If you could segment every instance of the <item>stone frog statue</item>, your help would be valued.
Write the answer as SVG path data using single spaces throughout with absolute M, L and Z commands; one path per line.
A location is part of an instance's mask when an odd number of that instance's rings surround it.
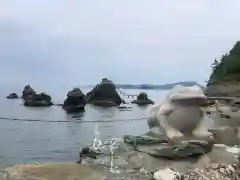
M 150 116 L 148 119 L 148 125 L 150 129 L 154 127 L 158 127 L 160 131 L 164 133 L 168 138 L 169 140 L 176 141 L 184 140 L 184 137 L 195 137 L 199 140 L 209 138 L 212 140 L 212 134 L 208 131 L 208 127 L 211 123 L 213 124 L 212 120 L 205 115 L 203 110 L 201 107 L 202 103 L 207 99 L 200 87 L 196 86 L 187 87 L 179 85 L 176 85 L 170 92 L 163 103 L 154 105 L 150 112 Z

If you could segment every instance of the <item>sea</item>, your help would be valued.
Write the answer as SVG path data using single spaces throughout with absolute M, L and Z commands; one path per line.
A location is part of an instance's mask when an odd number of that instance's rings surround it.
M 6 99 L 6 96 L 10 93 L 15 92 L 21 95 L 21 89 L 14 90 L 9 88 L 0 89 L 0 162 L 0 168 L 3 168 L 17 164 L 55 162 L 76 162 L 79 157 L 79 152 L 83 146 L 84 147 L 92 143 L 93 139 L 94 130 L 97 124 L 99 126 L 100 136 L 101 139 L 106 139 L 110 137 L 120 138 L 127 134 L 134 135 L 140 135 L 149 131 L 145 117 L 147 117 L 149 109 L 151 105 L 144 107 L 140 107 L 136 105 L 128 104 L 133 108 L 123 111 L 115 107 L 111 108 L 102 108 L 91 105 L 87 105 L 84 113 L 77 115 L 78 119 L 74 116 L 66 114 L 61 107 L 54 106 L 43 108 L 32 108 L 23 106 L 23 103 L 21 99 L 13 100 Z M 169 91 L 153 90 L 143 90 L 148 94 L 149 98 L 157 102 L 162 101 L 168 92 Z M 54 103 L 63 103 L 67 93 L 60 90 L 58 91 L 52 91 L 48 92 L 52 97 Z M 126 90 L 122 90 L 126 93 L 133 95 L 143 91 L 139 89 L 130 89 Z M 133 101 L 134 97 L 121 96 L 127 102 Z M 85 93 L 91 90 L 90 88 L 80 88 Z

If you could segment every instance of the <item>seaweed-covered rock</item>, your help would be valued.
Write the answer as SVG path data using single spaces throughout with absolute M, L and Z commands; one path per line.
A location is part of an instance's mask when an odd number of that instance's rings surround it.
M 68 92 L 67 97 L 67 98 L 64 102 L 63 106 L 62 107 L 69 113 L 75 112 L 79 112 L 84 111 L 86 103 L 86 98 L 85 96 L 79 88 L 74 88 L 73 90 Z
M 25 106 L 40 107 L 44 107 L 53 105 L 52 101 L 51 100 L 51 96 L 45 93 L 39 93 L 41 94 L 36 94 L 28 95 L 28 96 L 24 98 L 24 104 Z
M 117 91 L 116 87 L 113 83 L 113 82 L 105 78 L 103 78 L 101 83 L 97 85 L 88 93 L 87 94 L 87 102 L 90 104 L 92 104 L 100 106 L 107 106 L 111 107 L 112 106 L 116 106 L 120 105 L 123 101 Z
M 10 94 L 5 98 L 10 99 L 18 99 L 19 97 L 16 93 L 12 93 Z
M 22 98 L 25 99 L 26 99 L 30 96 L 32 96 L 36 94 L 36 92 L 30 85 L 26 85 L 24 88 L 24 90 L 22 92 Z
M 141 92 L 137 97 L 137 99 L 132 101 L 131 103 L 139 105 L 143 105 L 154 104 L 154 102 L 153 101 L 149 99 L 147 94 L 143 92 Z

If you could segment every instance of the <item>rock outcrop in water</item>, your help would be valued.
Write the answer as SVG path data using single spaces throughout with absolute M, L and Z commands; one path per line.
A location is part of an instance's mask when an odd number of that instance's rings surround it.
M 47 107 L 53 105 L 52 101 L 50 100 L 52 99 L 51 96 L 45 93 L 39 93 L 41 94 L 34 93 L 36 94 L 28 95 L 24 100 L 24 104 L 25 106 L 40 107 Z
M 24 101 L 24 105 L 26 106 L 39 107 L 47 107 L 53 105 L 52 101 L 50 100 L 52 99 L 51 96 L 45 93 L 38 93 L 40 94 L 36 93 L 36 92 L 30 85 L 26 85 L 24 88 L 23 92 L 22 93 L 22 97 Z
M 117 91 L 115 84 L 113 84 L 113 82 L 105 78 L 103 78 L 101 83 L 97 85 L 88 93 L 87 94 L 87 102 L 90 104 L 101 106 L 107 106 L 111 107 L 112 106 L 116 106 L 120 105 L 123 101 Z
M 10 99 L 19 99 L 19 97 L 16 93 L 12 93 L 10 94 L 5 98 Z
M 22 93 L 22 97 L 23 99 L 27 99 L 28 97 L 36 94 L 36 92 L 30 85 L 26 85 L 23 90 Z
M 80 112 L 84 111 L 86 103 L 86 98 L 85 96 L 79 88 L 74 88 L 73 90 L 68 92 L 67 97 L 67 98 L 64 102 L 63 106 L 62 106 L 64 110 L 69 113 Z
M 153 101 L 149 99 L 147 94 L 143 92 L 141 92 L 137 97 L 137 99 L 132 101 L 131 103 L 139 105 L 143 105 L 154 104 L 154 102 Z

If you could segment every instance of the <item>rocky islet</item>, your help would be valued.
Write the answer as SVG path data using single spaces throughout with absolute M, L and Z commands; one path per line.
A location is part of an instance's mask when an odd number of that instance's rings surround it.
M 144 92 L 140 92 L 138 96 L 137 95 L 137 99 L 132 101 L 131 103 L 134 104 L 141 105 L 139 106 L 153 104 L 155 103 L 150 99 L 149 99 L 148 95 Z
M 95 105 L 100 106 L 108 107 L 119 106 L 123 101 L 117 91 L 117 89 L 114 83 L 106 78 L 103 78 L 101 82 L 94 87 L 91 91 L 87 93 L 86 98 L 87 96 L 87 103 Z
M 66 112 L 70 113 L 79 112 L 83 112 L 85 108 L 86 102 L 86 97 L 79 88 L 74 88 L 74 89 L 70 91 L 67 93 L 67 97 L 64 102 L 62 106 L 62 107 Z
M 10 94 L 5 98 L 10 99 L 19 99 L 19 97 L 16 93 L 12 93 Z

